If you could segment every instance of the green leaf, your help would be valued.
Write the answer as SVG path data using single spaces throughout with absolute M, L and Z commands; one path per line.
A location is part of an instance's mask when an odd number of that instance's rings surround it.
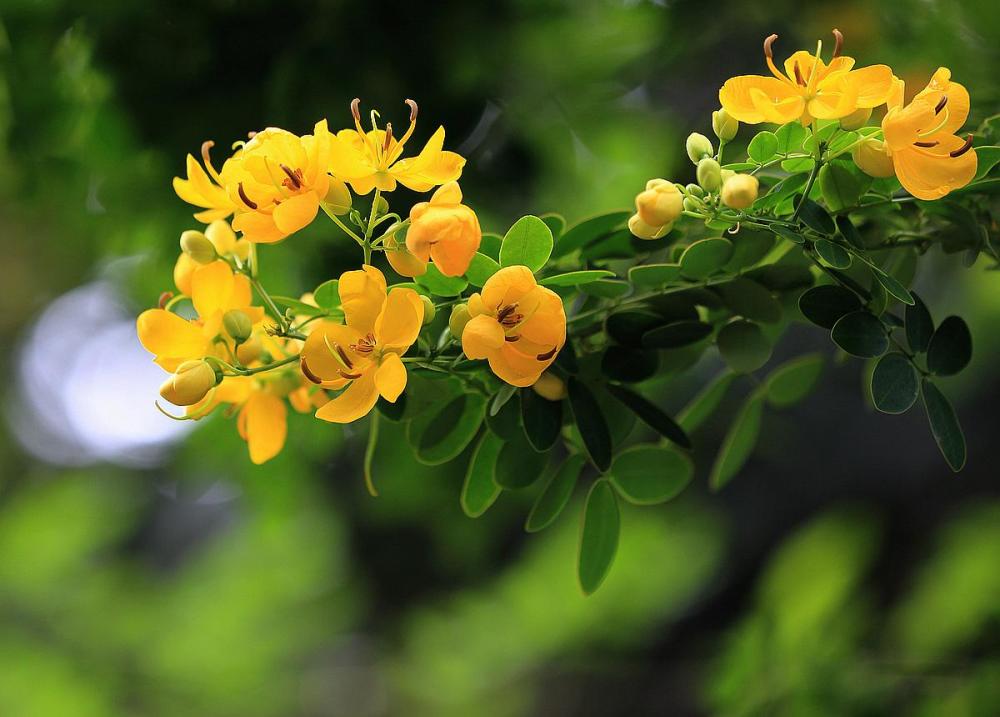
M 850 267 L 852 262 L 851 256 L 848 251 L 838 244 L 827 239 L 819 239 L 814 243 L 814 247 L 817 253 L 824 264 L 835 269 L 846 269 Z
M 733 245 L 729 240 L 720 237 L 704 239 L 694 242 L 685 249 L 679 260 L 682 273 L 686 276 L 693 279 L 703 279 L 719 271 L 727 264 L 733 253 Z
M 836 344 L 847 353 L 860 358 L 873 358 L 883 355 L 888 348 L 889 342 L 884 325 L 877 317 L 867 311 L 862 310 L 849 313 L 839 319 L 833 327 L 831 337 Z
M 906 306 L 904 312 L 906 338 L 911 350 L 917 353 L 927 352 L 934 330 L 934 323 L 931 315 L 925 303 L 913 292 L 914 304 Z
M 854 247 L 860 250 L 865 249 L 865 244 L 860 234 L 848 216 L 846 214 L 837 216 L 835 221 L 838 231 L 847 242 Z
M 460 502 L 463 512 L 471 518 L 480 517 L 493 503 L 503 490 L 494 480 L 494 469 L 505 442 L 489 431 L 483 433 L 473 453 L 464 481 L 460 497 Z
M 752 320 L 767 323 L 776 323 L 780 321 L 783 313 L 781 304 L 768 289 L 753 280 L 740 277 L 724 284 L 713 287 L 721 296 L 727 307 L 736 315 Z
M 681 269 L 680 264 L 651 264 L 635 266 L 630 269 L 628 275 L 631 282 L 638 286 L 657 286 L 674 282 L 679 278 Z
M 563 410 L 561 401 L 551 401 L 540 396 L 533 390 L 529 388 L 521 391 L 521 402 L 522 424 L 529 443 L 538 451 L 542 452 L 550 450 L 559 437 L 562 428 Z
M 765 387 L 768 403 L 775 408 L 787 408 L 801 401 L 815 388 L 822 373 L 824 362 L 824 358 L 821 354 L 815 353 L 802 356 L 784 363 L 773 370 L 767 377 L 765 381 Z
M 653 505 L 663 503 L 679 495 L 690 482 L 693 477 L 694 467 L 690 457 L 672 448 L 649 445 L 640 445 L 627 449 L 614 458 L 609 477 L 614 486 L 625 500 L 636 505 Z
M 494 477 L 495 482 L 503 488 L 513 490 L 525 488 L 535 483 L 544 470 L 548 460 L 549 454 L 536 452 L 523 435 L 503 444 L 496 462 Z
M 827 146 L 827 153 L 831 155 L 837 154 L 856 142 L 859 138 L 859 133 L 852 131 L 840 132 Z M 831 166 L 841 166 L 841 162 L 836 162 Z
M 580 222 L 569 229 L 561 236 L 554 252 L 554 258 L 561 257 L 585 246 L 609 234 L 616 229 L 621 227 L 629 217 L 631 213 L 627 211 L 617 211 L 593 217 Z
M 807 157 L 803 158 L 793 158 L 782 161 L 780 165 L 782 169 L 790 174 L 805 174 L 812 171 L 814 163 L 813 159 Z
M 805 243 L 805 237 L 791 228 L 776 224 L 772 224 L 769 229 L 778 236 L 793 242 L 793 243 L 801 245 Z
M 771 345 L 760 328 L 756 324 L 743 320 L 735 320 L 721 328 L 717 336 L 717 345 L 724 361 L 735 373 L 750 373 L 762 367 L 770 358 L 772 349 Z
M 798 120 L 784 125 L 777 129 L 775 133 L 777 144 L 776 152 L 782 154 L 786 154 L 800 151 L 807 134 L 806 130 Z
M 585 462 L 582 456 L 576 454 L 570 456 L 555 470 L 538 496 L 526 520 L 525 527 L 526 532 L 532 533 L 540 531 L 552 524 L 561 514 L 571 497 Z
M 910 293 L 902 283 L 875 264 L 865 253 L 853 249 L 849 249 L 851 254 L 860 259 L 867 265 L 877 281 L 888 293 L 909 306 L 914 304 L 914 299 Z
M 415 456 L 419 462 L 429 465 L 443 464 L 457 457 L 473 439 L 477 433 L 485 415 L 486 399 L 483 395 L 470 393 L 460 395 L 443 404 L 439 409 L 429 411 L 412 420 L 407 426 L 407 438 L 414 450 Z
M 711 471 L 709 479 L 710 488 L 718 490 L 725 486 L 742 468 L 754 449 L 759 435 L 765 400 L 765 392 L 759 391 L 750 395 L 739 412 L 724 439 Z
M 484 254 L 478 252 L 473 256 L 465 275 L 468 282 L 477 287 L 483 287 L 487 280 L 500 269 L 500 265 L 492 258 Z
M 426 268 L 426 272 L 422 275 L 415 277 L 415 282 L 435 296 L 448 297 L 455 297 L 460 295 L 468 285 L 468 281 L 463 277 L 445 277 L 434 264 L 429 263 Z
M 831 329 L 841 317 L 861 309 L 861 303 L 856 294 L 842 287 L 835 285 L 821 285 L 809 289 L 800 296 L 799 303 L 799 309 L 808 321 L 827 329 Z
M 908 410 L 916 401 L 919 391 L 919 385 L 917 371 L 907 357 L 897 352 L 892 352 L 881 357 L 875 367 L 871 377 L 871 397 L 874 405 L 879 411 L 890 414 L 900 414 Z
M 856 206 L 861 196 L 867 188 L 866 183 L 853 173 L 845 166 L 839 163 L 828 163 L 821 167 L 818 176 L 818 182 L 825 201 L 830 210 L 835 212 L 845 208 Z
M 508 383 L 503 383 L 497 391 L 490 403 L 489 412 L 488 416 L 495 416 L 512 397 L 517 392 L 518 388 Z
M 626 346 L 611 345 L 605 350 L 601 362 L 601 372 L 610 379 L 630 383 L 636 383 L 650 378 L 655 375 L 660 365 L 658 352 L 654 350 L 644 350 Z
M 802 201 L 802 207 L 799 216 L 802 222 L 808 227 L 814 231 L 823 235 L 831 235 L 835 233 L 836 227 L 833 219 L 826 209 L 814 201 L 805 197 Z
M 775 243 L 774 235 L 770 231 L 754 229 L 743 227 L 734 234 L 730 234 L 729 238 L 734 246 L 733 254 L 723 269 L 723 273 L 736 274 L 758 264 L 773 250 Z
M 696 343 L 712 333 L 712 325 L 697 321 L 677 321 L 651 330 L 643 334 L 642 345 L 648 348 L 676 348 Z
M 665 320 L 661 316 L 650 311 L 634 310 L 628 310 L 612 313 L 605 318 L 605 331 L 613 339 L 622 345 L 637 346 L 641 345 L 643 336 L 646 332 L 663 324 Z
M 297 299 L 276 295 L 272 295 L 272 299 L 277 305 L 292 309 L 295 314 L 307 316 L 320 316 L 329 314 L 327 309 L 322 308 L 305 303 Z
M 972 357 L 972 337 L 966 322 L 958 316 L 948 316 L 938 327 L 932 336 L 927 351 L 927 368 L 936 375 L 945 376 L 957 374 L 967 366 Z
M 499 254 L 503 239 L 499 234 L 493 233 L 483 233 L 479 248 L 479 253 L 486 255 L 495 260 L 499 259 Z
M 774 133 L 765 130 L 758 133 L 750 142 L 747 149 L 748 156 L 757 163 L 762 164 L 773 159 L 778 152 L 779 141 L 777 137 Z
M 588 387 L 575 377 L 568 380 L 568 396 L 573 417 L 590 460 L 602 472 L 606 472 L 611 465 L 612 453 L 612 442 L 607 422 L 599 405 Z
M 566 225 L 566 220 L 562 215 L 555 213 L 548 213 L 538 216 L 549 228 L 554 239 L 558 239 L 565 229 Z
M 544 266 L 553 250 L 553 240 L 552 233 L 548 226 L 536 216 L 529 215 L 522 217 L 513 224 L 504 237 L 500 250 L 499 261 L 502 267 L 522 265 L 527 267 L 533 272 L 537 272 Z
M 631 291 L 631 287 L 628 282 L 620 280 L 603 279 L 599 279 L 594 281 L 580 285 L 580 291 L 587 294 L 599 297 L 612 299 L 621 297 L 627 294 Z
M 1000 146 L 980 146 L 975 148 L 975 152 L 977 156 L 977 172 L 974 181 L 979 180 L 987 176 L 994 166 L 1000 163 Z
M 335 279 L 331 279 L 320 284 L 313 292 L 313 299 L 320 308 L 327 309 L 335 309 L 340 307 L 339 285 L 339 281 Z
M 682 409 L 677 418 L 679 424 L 687 433 L 691 433 L 701 426 L 712 414 L 717 409 L 733 381 L 736 375 L 727 371 L 719 375 L 708 384 Z
M 939 449 L 950 467 L 955 472 L 960 472 L 966 463 L 967 453 L 965 438 L 957 417 L 950 402 L 930 380 L 924 379 L 922 383 L 922 397 L 932 432 Z
M 502 403 L 496 413 L 486 413 L 486 424 L 489 430 L 505 441 L 513 441 L 523 436 L 520 405 L 520 392 L 515 389 L 510 398 Z M 498 393 L 493 402 L 502 394 Z
M 578 557 L 578 576 L 581 588 L 585 596 L 594 593 L 605 579 L 613 562 L 618 546 L 620 527 L 619 510 L 615 493 L 607 479 L 601 479 L 594 483 L 588 494 L 584 510 Z
M 605 278 L 614 276 L 614 272 L 603 270 L 580 270 L 556 275 L 544 278 L 538 282 L 540 285 L 550 287 L 566 287 L 577 286 L 590 283 Z
M 609 393 L 634 412 L 638 418 L 665 438 L 684 448 L 691 448 L 690 440 L 682 428 L 669 416 L 657 406 L 638 394 L 624 387 L 612 384 L 608 384 L 607 388 Z

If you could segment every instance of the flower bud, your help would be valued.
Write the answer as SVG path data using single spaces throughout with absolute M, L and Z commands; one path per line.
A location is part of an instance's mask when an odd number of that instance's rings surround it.
M 547 371 L 542 373 L 532 387 L 536 394 L 550 401 L 559 401 L 567 397 L 568 393 L 566 384 L 564 380 L 553 373 Z
M 223 317 L 223 325 L 226 331 L 235 341 L 238 345 L 244 342 L 251 336 L 252 330 L 252 323 L 250 319 L 244 311 L 238 309 L 234 309 L 226 312 Z
M 657 239 L 667 233 L 671 227 L 671 222 L 664 225 L 651 225 L 642 220 L 640 214 L 635 214 L 628 220 L 628 227 L 632 234 L 639 238 L 649 240 Z
M 389 206 L 388 202 L 384 196 L 379 195 L 376 201 L 374 206 L 375 212 L 376 217 L 382 216 L 389 212 Z
M 236 347 L 236 355 L 238 360 L 244 365 L 249 365 L 263 356 L 263 343 L 259 336 L 252 336 L 247 340 Z
M 739 122 L 733 117 L 723 108 L 712 113 L 712 123 L 713 131 L 720 140 L 728 142 L 736 136 L 739 128 Z
M 726 169 L 721 169 L 721 180 L 723 184 L 736 174 L 736 172 L 732 170 Z
M 414 277 L 424 275 L 427 270 L 427 263 L 416 256 L 407 249 L 405 241 L 406 228 L 388 234 L 383 242 L 383 247 L 387 261 L 398 274 L 405 277 Z
M 661 178 L 654 178 L 647 181 L 645 188 L 647 190 L 655 189 L 670 182 Z
M 429 201 L 416 204 L 411 209 L 409 217 L 411 222 L 405 239 L 406 249 L 422 262 L 432 261 L 443 275 L 451 277 L 463 275 L 467 270 L 480 245 L 482 234 L 477 216 L 473 210 L 462 203 L 462 192 L 457 182 L 452 181 L 444 184 L 436 190 Z
M 699 212 L 704 206 L 702 202 L 696 198 L 690 197 L 686 197 L 683 203 L 683 207 L 685 211 L 695 212 Z
M 457 304 L 452 309 L 449 319 L 449 328 L 452 335 L 456 338 L 461 338 L 463 332 L 465 327 L 471 319 L 470 313 L 467 304 Z
M 697 184 L 693 183 L 689 183 L 685 188 L 687 194 L 692 195 L 696 197 L 703 197 L 705 193 L 703 189 Z
M 849 131 L 855 130 L 864 126 L 872 115 L 872 108 L 860 108 L 849 115 L 840 119 L 840 125 L 842 129 Z
M 877 178 L 893 177 L 895 173 L 893 161 L 884 142 L 873 138 L 865 140 L 852 150 L 852 157 L 855 163 L 865 174 Z
M 721 185 L 721 168 L 718 162 L 714 159 L 710 157 L 705 157 L 698 164 L 696 174 L 699 185 L 708 192 L 712 193 L 718 190 Z
M 203 359 L 183 362 L 172 376 L 160 386 L 160 395 L 169 402 L 179 406 L 189 406 L 197 403 L 202 400 L 209 391 L 218 384 L 219 378 L 214 369 Z
M 675 221 L 680 215 L 682 211 L 683 196 L 672 183 L 660 179 L 661 183 L 649 188 L 637 195 L 635 202 L 638 216 L 649 226 L 661 226 Z
M 423 324 L 426 325 L 430 324 L 434 319 L 436 315 L 436 308 L 432 300 L 428 297 L 424 295 L 420 295 L 420 299 L 424 306 L 423 320 Z
M 723 185 L 721 194 L 722 202 L 727 206 L 734 209 L 744 209 L 752 205 L 758 195 L 759 183 L 756 177 L 746 174 L 735 174 Z
M 339 216 L 346 214 L 350 211 L 352 204 L 352 196 L 346 184 L 339 180 L 331 178 L 329 181 L 329 187 L 323 201 L 326 206 L 334 214 Z
M 689 157 L 693 164 L 697 165 L 702 158 L 714 156 L 714 149 L 710 139 L 699 133 L 691 133 L 686 140 L 686 150 Z
M 207 264 L 217 259 L 218 257 L 215 247 L 203 232 L 192 230 L 187 230 L 182 233 L 180 239 L 180 246 L 183 252 L 193 260 L 199 264 Z

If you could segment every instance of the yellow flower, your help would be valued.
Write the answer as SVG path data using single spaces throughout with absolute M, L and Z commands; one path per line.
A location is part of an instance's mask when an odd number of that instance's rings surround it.
M 137 332 L 142 345 L 155 356 L 155 362 L 168 371 L 173 371 L 186 361 L 215 356 L 229 360 L 228 348 L 233 346 L 232 338 L 224 335 L 223 316 L 228 310 L 244 311 L 254 325 L 264 318 L 263 308 L 251 306 L 251 289 L 248 279 L 242 275 L 235 275 L 227 262 L 219 260 L 196 268 L 190 277 L 192 301 L 199 318 L 188 320 L 166 309 L 152 309 L 144 312 L 137 318 Z
M 378 269 L 366 265 L 361 270 L 345 272 L 340 278 L 339 291 L 346 324 L 325 322 L 313 329 L 306 341 L 302 353 L 301 369 L 308 379 L 325 387 L 336 388 L 346 385 L 345 389 L 316 412 L 317 418 L 338 423 L 348 423 L 363 417 L 371 411 L 380 395 L 388 401 L 395 402 L 406 386 L 407 373 L 401 357 L 416 340 L 422 325 L 424 307 L 418 294 L 410 288 L 395 288 L 388 292 L 384 276 Z
M 735 174 L 728 178 L 722 188 L 721 197 L 724 204 L 728 207 L 736 209 L 745 209 L 751 206 L 757 198 L 759 189 L 759 181 L 755 176 L 746 174 Z
M 233 221 L 233 228 L 242 232 L 245 238 L 254 243 L 271 243 L 279 241 L 310 224 L 316 216 L 321 202 L 330 191 L 330 178 L 327 172 L 332 136 L 328 130 L 326 120 L 322 120 L 315 125 L 313 134 L 300 137 L 279 128 L 269 128 L 255 134 L 234 157 L 223 171 L 222 177 L 231 199 L 238 205 L 237 214 Z
M 487 359 L 493 372 L 509 384 L 522 387 L 534 384 L 545 369 L 552 364 L 566 340 L 566 319 L 561 298 L 549 289 L 538 286 L 530 269 L 523 266 L 512 266 L 501 269 L 486 281 L 481 293 L 473 294 L 468 303 L 468 310 L 471 317 L 461 333 L 464 354 L 471 359 Z
M 173 187 L 177 195 L 183 200 L 195 206 L 201 207 L 205 210 L 194 214 L 194 218 L 201 222 L 208 223 L 218 219 L 224 219 L 235 211 L 237 205 L 231 198 L 220 175 L 215 169 L 211 161 L 209 152 L 215 143 L 211 141 L 207 141 L 202 144 L 201 151 L 204 169 L 191 154 L 187 155 L 186 161 L 187 179 L 173 178 Z M 228 169 L 233 159 L 228 159 L 223 166 L 223 173 Z
M 331 146 L 329 168 L 334 176 L 349 183 L 357 194 L 367 194 L 374 188 L 384 191 L 394 191 L 398 182 L 413 191 L 424 192 L 436 186 L 459 178 L 466 160 L 455 152 L 443 151 L 445 132 L 440 126 L 416 157 L 401 159 L 405 144 L 413 133 L 418 112 L 414 100 L 405 100 L 410 109 L 410 126 L 399 139 L 394 135 L 391 123 L 383 130 L 375 125 L 376 112 L 372 111 L 372 129 L 366 132 L 361 125 L 360 100 L 356 98 L 351 104 L 356 130 L 340 130 Z
M 854 70 L 854 59 L 840 55 L 843 38 L 839 30 L 833 31 L 837 43 L 829 66 L 820 58 L 821 42 L 815 56 L 803 50 L 795 53 L 784 62 L 785 74 L 779 71 L 773 60 L 772 45 L 778 35 L 771 35 L 763 42 L 766 60 L 773 77 L 750 75 L 734 77 L 727 81 L 718 93 L 723 108 L 733 117 L 742 122 L 753 124 L 764 122 L 782 124 L 797 120 L 807 125 L 814 119 L 838 119 L 850 115 L 860 108 L 873 108 L 885 103 L 892 88 L 893 73 L 887 65 L 876 65 Z
M 882 122 L 884 141 L 883 151 L 891 158 L 892 168 L 903 187 L 917 198 L 927 200 L 938 199 L 967 184 L 974 178 L 978 165 L 976 153 L 972 148 L 973 138 L 971 134 L 964 140 L 954 134 L 966 123 L 970 105 L 968 92 L 961 84 L 951 81 L 951 71 L 942 67 L 935 72 L 926 88 L 919 92 L 910 104 L 903 106 L 903 88 L 900 80 L 890 103 L 890 108 Z M 865 172 L 877 167 L 858 164 Z
M 644 223 L 652 227 L 658 227 L 673 223 L 681 216 L 683 209 L 683 196 L 674 184 L 659 178 L 648 180 L 645 190 L 636 196 L 635 203 L 638 215 Z
M 466 272 L 480 245 L 482 233 L 475 211 L 462 203 L 462 192 L 457 182 L 451 181 L 441 186 L 431 197 L 430 201 L 418 203 L 412 207 L 410 214 L 411 224 L 406 235 L 406 246 L 413 255 L 423 262 L 432 260 L 444 276 L 461 276 Z
M 226 220 L 215 220 L 205 228 L 204 236 L 211 242 L 219 256 L 224 257 L 229 256 L 238 258 L 242 262 L 246 262 L 249 252 L 249 242 L 244 239 L 238 239 Z M 181 293 L 187 295 L 191 295 L 191 278 L 195 270 L 202 266 L 183 251 L 179 256 L 174 268 L 173 276 L 175 284 Z

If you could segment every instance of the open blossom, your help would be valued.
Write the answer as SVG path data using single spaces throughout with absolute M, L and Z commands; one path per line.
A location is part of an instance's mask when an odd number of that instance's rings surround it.
M 363 130 L 359 98 L 350 104 L 356 128 L 339 131 L 331 145 L 329 169 L 334 176 L 348 183 L 357 194 L 367 194 L 373 190 L 394 191 L 398 183 L 414 191 L 425 192 L 436 186 L 459 178 L 466 160 L 456 153 L 443 150 L 445 132 L 443 127 L 438 128 L 417 156 L 409 158 L 402 158 L 405 145 L 413 133 L 418 112 L 416 103 L 412 100 L 405 101 L 410 108 L 410 125 L 400 137 L 395 134 L 391 122 L 383 130 L 375 125 L 375 112 L 372 113 L 372 130 Z
M 432 261 L 444 276 L 461 276 L 466 272 L 480 245 L 482 233 L 475 211 L 462 203 L 462 192 L 457 182 L 452 181 L 441 186 L 431 197 L 430 202 L 422 202 L 413 206 L 410 213 L 411 224 L 406 235 L 406 247 L 413 255 L 423 262 Z
M 410 288 L 395 288 L 387 292 L 385 277 L 377 268 L 365 265 L 362 270 L 344 272 L 339 281 L 339 291 L 346 324 L 324 322 L 313 328 L 302 351 L 301 367 L 304 374 L 315 383 L 328 388 L 346 388 L 316 412 L 317 418 L 338 423 L 347 423 L 360 419 L 369 413 L 380 396 L 394 403 L 407 385 L 407 372 L 401 358 L 416 340 L 423 323 L 424 306 L 418 294 Z
M 837 119 L 849 116 L 860 108 L 873 108 L 885 103 L 892 88 L 893 76 L 890 68 L 883 64 L 853 70 L 855 59 L 840 55 L 843 37 L 839 30 L 834 30 L 836 45 L 831 62 L 826 64 L 818 52 L 814 55 L 805 50 L 797 51 L 784 62 L 784 74 L 776 67 L 773 58 L 772 46 L 778 35 L 770 35 L 763 43 L 766 61 L 773 77 L 750 75 L 734 77 L 727 81 L 719 92 L 720 103 L 729 115 L 742 122 L 753 124 L 764 122 L 783 124 L 796 120 L 808 125 L 813 119 Z
M 210 155 L 210 150 L 215 144 L 211 141 L 207 141 L 202 144 L 201 150 L 204 167 L 189 153 L 186 159 L 187 178 L 174 177 L 173 187 L 178 197 L 192 205 L 203 208 L 203 211 L 195 213 L 194 218 L 205 223 L 227 218 L 236 210 L 236 203 L 231 199 L 219 172 L 213 166 Z M 228 170 L 236 155 L 224 163 L 223 172 Z
M 889 104 L 889 110 L 882 122 L 884 143 L 869 142 L 854 153 L 855 160 L 861 169 L 874 176 L 890 176 L 894 173 L 904 188 L 919 199 L 936 200 L 969 183 L 976 176 L 978 161 L 972 143 L 972 134 L 964 139 L 956 135 L 967 120 L 970 104 L 968 92 L 964 86 L 951 80 L 950 70 L 942 67 L 935 72 L 926 88 L 920 91 L 908 105 L 903 104 L 903 83 L 899 80 Z
M 468 303 L 468 310 L 471 317 L 461 333 L 463 351 L 469 359 L 487 359 L 492 370 L 497 376 L 511 385 L 523 387 L 532 385 L 553 362 L 566 341 L 566 318 L 562 302 L 558 295 L 546 288 L 538 285 L 530 269 L 523 266 L 511 266 L 501 269 L 486 281 L 481 293 L 473 294 Z

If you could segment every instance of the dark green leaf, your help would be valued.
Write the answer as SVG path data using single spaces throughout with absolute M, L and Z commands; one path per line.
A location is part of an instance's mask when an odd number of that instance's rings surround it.
M 606 387 L 612 395 L 635 413 L 638 418 L 665 438 L 685 448 L 690 448 L 692 443 L 682 428 L 669 416 L 656 405 L 634 392 L 623 387 L 610 384 Z
M 860 234 L 847 215 L 836 216 L 836 224 L 838 231 L 841 235 L 849 244 L 858 249 L 865 249 L 865 244 Z
M 514 490 L 528 487 L 538 479 L 544 470 L 548 460 L 549 454 L 536 452 L 523 435 L 504 443 L 497 458 L 494 473 L 494 481 L 503 488 Z
M 648 348 L 676 348 L 695 343 L 703 339 L 712 332 L 712 325 L 697 321 L 678 321 L 650 330 L 643 335 L 642 344 Z
M 948 316 L 938 327 L 932 336 L 927 351 L 927 368 L 934 374 L 945 376 L 957 374 L 968 365 L 972 355 L 972 337 L 966 322 L 958 316 Z
M 861 303 L 856 294 L 842 287 L 835 285 L 821 285 L 811 288 L 803 293 L 799 300 L 799 308 L 802 313 L 810 322 L 827 329 L 831 329 L 840 318 L 850 313 L 861 309 Z
M 767 288 L 752 280 L 740 277 L 729 282 L 713 287 L 721 296 L 725 304 L 734 314 L 751 320 L 769 323 L 776 323 L 782 319 L 782 308 L 780 303 Z
M 718 407 L 735 377 L 732 373 L 727 372 L 719 375 L 699 392 L 678 415 L 678 423 L 688 433 L 693 432 L 704 423 Z
M 891 414 L 900 414 L 909 409 L 916 400 L 919 392 L 918 375 L 910 360 L 901 353 L 893 352 L 881 357 L 875 367 L 871 379 L 871 396 L 874 406 L 880 411 Z
M 965 438 L 957 417 L 950 402 L 930 380 L 924 379 L 922 383 L 922 397 L 933 435 L 940 450 L 948 464 L 954 472 L 959 472 L 965 466 L 967 454 Z
M 563 410 L 561 401 L 551 401 L 540 396 L 533 390 L 529 388 L 521 391 L 521 401 L 522 423 L 528 442 L 539 452 L 549 451 L 559 437 L 562 426 Z
M 608 480 L 603 479 L 595 482 L 588 494 L 584 510 L 578 558 L 578 576 L 581 588 L 585 595 L 589 595 L 596 591 L 607 576 L 617 551 L 620 528 L 620 519 L 616 496 Z
M 403 420 L 406 409 L 407 399 L 407 393 L 402 393 L 393 404 L 383 398 L 379 398 L 376 404 L 376 408 L 380 414 L 388 420 L 394 422 L 398 422 Z
M 554 239 L 558 239 L 566 228 L 566 220 L 562 215 L 555 213 L 547 213 L 539 216 L 539 217 L 549 228 Z
M 826 239 L 820 239 L 815 242 L 814 247 L 821 260 L 828 266 L 837 269 L 846 269 L 850 267 L 852 262 L 850 254 L 840 245 Z
M 520 399 L 519 392 L 515 391 L 512 397 L 501 405 L 496 414 L 488 413 L 486 417 L 486 424 L 488 429 L 504 441 L 512 441 L 524 435 L 521 420 Z
M 417 460 L 424 464 L 433 465 L 445 463 L 457 457 L 472 440 L 478 431 L 484 417 L 486 406 L 486 398 L 479 394 L 462 394 L 448 402 L 436 411 L 429 411 L 411 421 L 407 427 L 407 437 L 414 449 Z
M 825 358 L 820 354 L 808 354 L 789 361 L 775 368 L 768 376 L 765 381 L 766 392 L 768 403 L 775 408 L 784 408 L 789 407 L 803 400 L 815 387 L 822 373 Z
M 835 224 L 830 214 L 819 204 L 808 198 L 802 199 L 802 207 L 799 216 L 802 222 L 812 230 L 824 235 L 832 235 L 836 230 Z
M 504 382 L 494 396 L 490 403 L 489 412 L 490 417 L 498 414 L 503 407 L 513 396 L 517 391 L 517 387 L 511 385 Z
M 934 323 L 931 315 L 925 303 L 913 292 L 914 304 L 906 306 L 904 312 L 906 337 L 911 350 L 918 353 L 926 352 L 930 344 L 934 329 Z
M 586 459 L 577 454 L 568 457 L 557 470 L 553 471 L 548 481 L 538 496 L 526 520 L 525 530 L 530 533 L 538 532 L 552 524 L 561 514 L 571 497 Z
M 631 291 L 631 286 L 628 282 L 620 280 L 602 279 L 598 279 L 594 281 L 581 284 L 579 288 L 582 293 L 609 299 L 619 298 L 627 294 Z
M 850 313 L 840 318 L 833 327 L 831 337 L 836 344 L 847 353 L 860 358 L 873 358 L 883 355 L 888 348 L 889 342 L 884 325 L 877 317 L 866 311 L 861 310 Z
M 580 270 L 551 276 L 541 280 L 538 284 L 549 287 L 566 287 L 577 286 L 590 283 L 600 279 L 614 276 L 613 272 L 605 270 Z
M 630 383 L 636 383 L 652 377 L 656 372 L 660 364 L 658 353 L 654 350 L 645 350 L 624 346 L 611 345 L 607 348 L 602 357 L 601 366 L 602 373 L 610 379 Z
M 737 373 L 750 373 L 762 367 L 770 358 L 772 347 L 762 331 L 756 324 L 743 320 L 735 320 L 721 328 L 717 336 L 717 344 L 723 359 L 732 370 Z
M 552 233 L 548 226 L 536 216 L 528 215 L 522 217 L 513 224 L 505 235 L 500 249 L 499 260 L 500 266 L 505 267 L 521 265 L 528 267 L 532 272 L 538 272 L 545 264 L 553 250 L 553 240 Z
M 849 170 L 845 165 L 838 163 L 828 163 L 821 167 L 818 177 L 818 182 L 825 201 L 830 210 L 835 212 L 845 208 L 856 206 L 861 195 L 867 189 L 866 182 Z
M 796 244 L 804 244 L 806 238 L 791 228 L 776 224 L 772 224 L 770 228 L 772 232 L 778 236 L 789 240 Z
M 619 211 L 596 216 L 578 223 L 569 229 L 561 236 L 553 254 L 557 258 L 563 256 L 583 247 L 607 235 L 624 224 L 631 214 L 627 211 Z
M 619 343 L 630 346 L 641 346 L 644 334 L 650 330 L 664 324 L 664 319 L 659 315 L 650 311 L 634 310 L 628 310 L 610 314 L 605 321 L 605 331 L 613 339 Z
M 635 266 L 630 269 L 628 275 L 631 282 L 638 286 L 658 286 L 676 281 L 680 275 L 680 264 L 651 264 Z
M 721 270 L 730 259 L 733 253 L 733 244 L 725 238 L 717 237 L 696 241 L 686 248 L 680 258 L 679 262 L 683 275 L 693 279 L 703 279 Z
M 636 505 L 652 505 L 665 502 L 679 495 L 690 482 L 693 476 L 694 466 L 689 457 L 673 448 L 649 445 L 632 447 L 618 454 L 614 459 L 609 477 L 612 483 L 625 500 Z
M 737 415 L 727 434 L 717 455 L 710 474 L 709 483 L 713 490 L 718 490 L 725 486 L 742 468 L 754 449 L 759 435 L 765 399 L 765 392 L 756 392 L 751 394 Z
M 485 233 L 484 231 L 479 248 L 479 252 L 484 254 L 498 261 L 500 248 L 502 243 L 502 236 L 495 233 Z
M 474 518 L 481 516 L 493 503 L 503 490 L 494 480 L 494 470 L 504 443 L 500 438 L 487 431 L 483 433 L 472 455 L 460 496 L 460 502 L 463 512 L 468 516 Z
M 573 417 L 591 462 L 602 472 L 607 471 L 611 464 L 612 452 L 612 442 L 607 422 L 599 405 L 588 387 L 575 377 L 568 381 L 568 395 Z

